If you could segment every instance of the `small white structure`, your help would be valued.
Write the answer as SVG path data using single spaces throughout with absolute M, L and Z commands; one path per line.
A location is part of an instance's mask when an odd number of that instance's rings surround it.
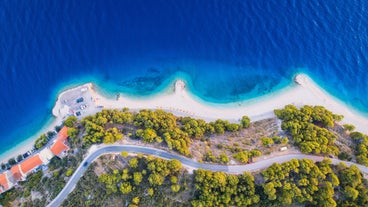
M 285 151 L 289 148 L 285 147 L 282 147 L 281 146 L 280 151 Z

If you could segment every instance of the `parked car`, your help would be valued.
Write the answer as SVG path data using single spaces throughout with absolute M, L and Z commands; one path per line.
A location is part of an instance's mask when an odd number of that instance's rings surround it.
M 77 99 L 76 102 L 76 103 L 80 103 L 84 101 L 84 99 L 85 98 L 81 97 Z

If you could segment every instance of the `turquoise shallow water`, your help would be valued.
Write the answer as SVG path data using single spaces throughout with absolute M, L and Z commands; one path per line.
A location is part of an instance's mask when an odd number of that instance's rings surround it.
M 110 1 L 37 1 L 28 2 L 15 0 L 0 3 L 0 27 L 3 32 L 0 36 L 0 131 L 0 153 L 37 132 L 50 118 L 51 111 L 58 92 L 64 88 L 77 84 L 93 81 L 107 93 L 113 96 L 119 91 L 132 96 L 145 97 L 162 91 L 176 74 L 184 74 L 192 93 L 204 100 L 215 103 L 227 103 L 240 100 L 245 100 L 269 94 L 289 85 L 294 75 L 300 72 L 308 74 L 322 87 L 348 105 L 364 114 L 368 114 L 368 62 L 366 58 L 368 44 L 367 3 L 363 1 L 341 1 L 329 2 L 313 0 L 309 1 L 187 1 L 162 0 L 150 2 L 140 0 Z

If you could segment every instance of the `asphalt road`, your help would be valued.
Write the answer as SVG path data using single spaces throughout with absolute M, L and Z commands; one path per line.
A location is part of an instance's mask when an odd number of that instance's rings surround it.
M 305 158 L 310 159 L 316 161 L 320 161 L 324 159 L 324 157 L 310 155 L 300 154 L 292 154 L 275 157 L 268 159 L 258 161 L 258 162 L 245 165 L 233 165 L 229 166 L 212 164 L 208 164 L 200 163 L 179 155 L 174 154 L 159 149 L 147 147 L 132 145 L 101 145 L 91 149 L 88 155 L 74 173 L 62 190 L 58 195 L 48 206 L 53 207 L 59 206 L 68 195 L 75 187 L 78 181 L 83 175 L 86 170 L 91 162 L 103 154 L 110 153 L 115 153 L 124 151 L 134 153 L 139 153 L 152 155 L 158 157 L 165 159 L 176 159 L 180 161 L 184 167 L 187 167 L 195 169 L 199 168 L 214 171 L 220 171 L 230 173 L 241 173 L 244 171 L 253 171 L 262 169 L 266 168 L 276 162 L 281 163 L 289 161 L 292 159 L 301 159 Z M 364 166 L 355 163 L 343 161 L 336 159 L 331 159 L 333 164 L 337 164 L 341 162 L 345 163 L 349 166 L 354 164 L 359 167 L 362 172 L 368 173 L 368 168 Z

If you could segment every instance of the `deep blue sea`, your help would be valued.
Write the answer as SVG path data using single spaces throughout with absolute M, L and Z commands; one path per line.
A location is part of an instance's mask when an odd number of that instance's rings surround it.
M 0 3 L 0 154 L 18 142 L 27 138 L 34 134 L 50 120 L 52 108 L 58 93 L 63 89 L 72 85 L 93 81 L 110 93 L 123 92 L 137 96 L 151 95 L 165 88 L 164 82 L 179 72 L 185 74 L 194 94 L 207 101 L 223 103 L 253 98 L 273 92 L 290 84 L 294 75 L 300 72 L 306 73 L 329 92 L 350 106 L 368 115 L 368 30 L 368 2 L 352 0 L 321 1 L 311 0 L 259 0 L 255 1 L 233 0 L 212 1 L 208 0 L 88 0 L 83 1 L 67 0 L 46 1 L 42 0 L 5 0 Z

